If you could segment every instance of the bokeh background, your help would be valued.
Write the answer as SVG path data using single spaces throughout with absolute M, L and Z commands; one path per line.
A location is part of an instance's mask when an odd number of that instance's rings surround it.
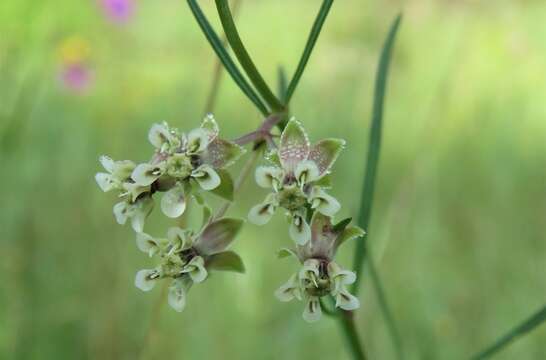
M 191 290 L 185 312 L 176 314 L 162 300 L 161 286 L 146 294 L 133 287 L 134 272 L 150 265 L 150 260 L 136 248 L 132 229 L 116 225 L 111 210 L 115 197 L 101 192 L 94 180 L 102 153 L 117 159 L 147 160 L 152 149 L 145 138 L 151 123 L 165 120 L 184 129 L 200 123 L 211 82 L 215 58 L 183 0 L 133 1 L 125 8 L 93 0 L 2 0 L 0 10 L 0 359 L 348 359 L 349 354 L 335 321 L 327 318 L 312 326 L 301 320 L 302 303 L 280 304 L 271 294 L 298 266 L 292 260 L 276 260 L 275 250 L 290 243 L 282 214 L 262 229 L 248 223 L 234 246 L 246 261 L 247 275 L 221 273 Z M 343 202 L 342 215 L 356 215 L 365 160 L 375 68 L 383 40 L 397 11 L 404 10 L 404 19 L 396 44 L 388 88 L 382 154 L 369 242 L 410 359 L 462 359 L 476 352 L 543 305 L 546 296 L 546 1 L 509 1 L 374 1 L 344 0 L 335 3 L 292 105 L 293 113 L 305 124 L 314 140 L 327 136 L 344 137 L 349 145 L 334 168 L 335 196 Z M 243 39 L 269 83 L 274 85 L 279 64 L 292 74 L 320 2 L 316 0 L 243 0 L 238 22 Z M 226 137 L 233 138 L 258 126 L 261 117 L 226 75 L 220 85 L 215 114 Z M 366 273 L 357 322 L 371 359 L 391 359 L 395 355 Z M 497 359 L 546 359 L 546 325 L 501 352 Z M 261 200 L 266 193 L 248 180 L 229 215 L 244 217 L 250 206 Z M 148 223 L 146 231 L 159 236 L 169 224 L 156 210 Z M 353 246 L 346 246 L 339 254 L 340 264 L 351 266 Z M 219 23 L 211 0 L 200 2 L 216 28 Z

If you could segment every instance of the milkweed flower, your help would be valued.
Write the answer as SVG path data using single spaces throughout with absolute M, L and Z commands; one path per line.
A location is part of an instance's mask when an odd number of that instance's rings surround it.
M 348 240 L 364 236 L 364 231 L 356 226 L 347 226 L 351 219 L 344 220 L 333 226 L 331 218 L 319 212 L 315 212 L 311 221 L 311 240 L 304 245 L 298 245 L 295 250 L 289 249 L 281 249 L 278 257 L 285 257 L 291 255 L 297 258 L 302 265 L 299 271 L 291 276 L 288 281 L 275 292 L 276 297 L 281 301 L 286 302 L 296 299 L 306 303 L 303 313 L 304 320 L 311 322 L 319 321 L 322 313 L 320 298 L 326 296 L 332 296 L 335 300 L 336 307 L 349 311 L 357 309 L 360 305 L 358 298 L 349 293 L 346 286 L 356 282 L 356 274 L 343 268 L 333 260 L 338 247 Z
M 157 192 L 164 192 L 161 202 L 161 210 L 167 217 L 176 218 L 183 214 L 190 194 L 201 202 L 199 192 L 210 191 L 222 197 L 229 198 L 231 181 L 230 176 L 224 169 L 234 163 L 244 152 L 243 148 L 232 142 L 218 137 L 219 128 L 212 115 L 208 115 L 203 121 L 200 127 L 192 130 L 186 134 L 166 123 L 154 124 L 149 131 L 148 139 L 155 148 L 151 161 L 137 165 L 130 161 L 116 162 L 105 156 L 101 157 L 101 163 L 108 173 L 97 173 L 96 180 L 103 191 L 118 190 L 122 199 L 114 207 L 114 214 L 118 223 L 123 224 L 130 218 L 133 229 L 137 232 L 143 232 L 144 220 L 153 209 L 153 195 Z M 220 186 L 223 182 L 227 186 Z
M 316 211 L 328 216 L 332 216 L 338 212 L 340 208 L 339 202 L 325 191 L 329 186 L 329 173 L 334 163 L 345 144 L 344 140 L 331 138 L 322 140 L 311 146 L 305 130 L 297 120 L 291 118 L 281 135 L 278 149 L 270 155 L 270 160 L 275 165 L 257 167 L 255 174 L 255 178 L 258 185 L 272 190 L 262 203 L 251 208 L 248 217 L 250 221 L 258 225 L 266 224 L 271 218 L 278 207 L 285 208 L 290 223 L 289 236 L 299 245 L 305 245 L 311 238 L 311 230 L 306 221 L 308 211 Z
M 214 221 L 205 220 L 205 224 L 197 234 L 192 231 L 174 227 L 169 229 L 166 238 L 155 238 L 145 233 L 138 233 L 136 239 L 137 247 L 151 257 L 159 257 L 159 263 L 154 269 L 145 269 L 138 271 L 135 277 L 135 286 L 143 291 L 151 291 L 159 279 L 172 279 L 168 295 L 168 303 L 175 310 L 180 312 L 184 309 L 186 302 L 186 295 L 193 284 L 201 283 L 206 280 L 210 270 L 244 272 L 244 266 L 241 259 L 235 252 L 226 250 L 233 241 L 243 224 L 242 220 L 227 218 Z

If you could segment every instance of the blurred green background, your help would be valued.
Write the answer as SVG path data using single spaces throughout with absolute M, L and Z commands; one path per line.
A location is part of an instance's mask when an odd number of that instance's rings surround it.
M 0 234 L 0 359 L 348 359 L 349 354 L 335 321 L 326 317 L 313 326 L 301 320 L 302 303 L 279 303 L 272 294 L 298 267 L 293 260 L 276 260 L 275 250 L 290 243 L 282 214 L 264 228 L 248 224 L 234 246 L 246 261 L 247 275 L 222 273 L 191 289 L 186 310 L 179 315 L 161 301 L 161 286 L 146 294 L 133 287 L 134 272 L 150 265 L 150 260 L 136 248 L 132 229 L 116 225 L 111 210 L 115 197 L 101 192 L 94 180 L 102 153 L 118 159 L 147 160 L 152 150 L 145 137 L 151 124 L 165 120 L 181 128 L 192 128 L 201 121 L 216 59 L 183 0 L 135 1 L 133 12 L 123 19 L 107 13 L 102 3 L 91 0 L 3 0 L 0 4 Z M 383 40 L 397 11 L 405 11 L 395 50 L 388 89 L 382 154 L 369 242 L 410 359 L 462 359 L 476 352 L 544 304 L 546 296 L 546 1 L 509 1 L 373 1 L 337 0 L 291 106 L 314 140 L 329 136 L 346 138 L 348 145 L 335 167 L 333 193 L 343 204 L 342 215 L 356 215 L 365 159 L 375 68 Z M 244 0 L 238 21 L 243 39 L 269 83 L 274 84 L 280 63 L 292 74 L 320 3 L 316 0 Z M 262 119 L 229 78 L 224 75 L 215 112 L 225 137 L 233 138 L 256 127 Z M 391 359 L 395 355 L 366 273 L 357 322 L 371 359 Z M 546 325 L 501 352 L 497 359 L 546 359 Z M 249 180 L 229 214 L 244 217 L 249 208 L 266 194 Z M 156 210 L 147 223 L 147 232 L 160 236 L 169 224 Z M 351 266 L 353 246 L 344 246 L 339 255 L 340 264 Z M 219 23 L 211 0 L 200 2 L 216 28 Z

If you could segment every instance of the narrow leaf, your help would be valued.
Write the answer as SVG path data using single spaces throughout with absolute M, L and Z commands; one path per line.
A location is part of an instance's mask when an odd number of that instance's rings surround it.
M 239 70 L 227 52 L 221 41 L 213 29 L 200 8 L 196 0 L 187 0 L 189 6 L 195 18 L 208 41 L 227 71 L 241 90 L 255 105 L 264 116 L 267 116 L 269 112 L 256 93 Z
M 333 2 L 333 0 L 324 0 L 315 20 L 311 30 L 305 47 L 297 67 L 286 92 L 286 96 L 284 102 L 285 104 L 289 104 L 296 88 L 303 74 L 314 47 L 316 43 Z
M 515 327 L 506 334 L 493 343 L 493 344 L 471 359 L 476 360 L 486 359 L 490 357 L 500 351 L 508 345 L 518 337 L 522 336 L 531 331 L 546 321 L 546 305 L 530 317 Z

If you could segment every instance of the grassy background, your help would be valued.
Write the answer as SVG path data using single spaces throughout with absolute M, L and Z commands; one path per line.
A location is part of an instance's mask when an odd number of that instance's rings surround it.
M 0 202 L 0 359 L 344 359 L 349 357 L 335 322 L 327 318 L 314 326 L 301 321 L 302 303 L 280 304 L 271 294 L 297 267 L 294 262 L 276 260 L 274 250 L 290 243 L 281 214 L 263 229 L 248 223 L 234 247 L 245 258 L 247 275 L 220 274 L 191 290 L 186 311 L 179 315 L 160 302 L 161 286 L 146 294 L 133 287 L 134 271 L 149 265 L 147 257 L 136 249 L 132 229 L 115 224 L 111 209 L 115 199 L 100 192 L 92 176 L 99 170 L 98 156 L 105 153 L 116 159 L 146 160 L 152 150 L 145 138 L 151 123 L 166 120 L 182 128 L 191 128 L 200 122 L 215 59 L 183 0 L 138 1 L 134 18 L 123 26 L 110 23 L 93 0 L 9 0 L 0 2 L 0 188 L 4 190 Z M 292 104 L 293 113 L 307 126 L 313 140 L 331 136 L 347 138 L 348 146 L 335 167 L 333 192 L 343 203 L 342 215 L 353 215 L 358 208 L 372 98 L 373 76 L 381 45 L 394 15 L 403 8 L 405 16 L 397 42 L 388 89 L 384 137 L 370 242 L 410 359 L 460 359 L 470 356 L 541 306 L 546 300 L 546 34 L 544 1 L 369 1 L 348 0 L 336 2 Z M 319 0 L 245 0 L 238 23 L 245 42 L 268 81 L 274 84 L 277 65 L 282 64 L 292 73 L 319 5 Z M 89 48 L 88 61 L 94 80 L 83 96 L 69 92 L 58 81 L 60 45 L 74 35 L 86 40 Z M 256 127 L 261 117 L 225 76 L 215 113 L 225 136 L 232 138 Z M 366 274 L 357 322 L 372 359 L 392 359 L 394 354 Z M 546 325 L 504 350 L 498 359 L 544 359 L 546 355 Z M 266 194 L 249 180 L 230 214 L 241 217 Z M 146 230 L 159 236 L 168 224 L 156 210 Z M 339 254 L 341 264 L 350 266 L 352 246 L 346 246 Z M 218 24 L 211 1 L 201 2 L 214 25 Z

